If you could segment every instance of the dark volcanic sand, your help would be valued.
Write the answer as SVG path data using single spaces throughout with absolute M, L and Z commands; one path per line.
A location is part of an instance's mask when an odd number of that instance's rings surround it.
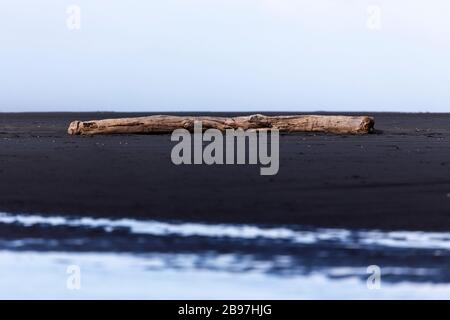
M 341 136 L 321 134 L 302 134 L 282 135 L 280 139 L 280 170 L 276 176 L 259 176 L 259 165 L 230 165 L 226 166 L 188 165 L 174 166 L 170 159 L 170 152 L 175 143 L 170 141 L 170 135 L 128 135 L 84 137 L 67 135 L 66 131 L 69 121 L 141 115 L 143 114 L 71 113 L 0 114 L 0 211 L 51 214 L 63 214 L 205 221 L 212 222 L 283 223 L 332 227 L 427 230 L 450 230 L 450 114 L 375 114 L 376 128 L 383 132 L 364 136 Z

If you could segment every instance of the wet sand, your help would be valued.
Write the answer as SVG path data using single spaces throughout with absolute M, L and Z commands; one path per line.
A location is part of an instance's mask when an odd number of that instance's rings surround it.
M 128 135 L 84 137 L 67 135 L 66 130 L 70 121 L 144 115 L 140 114 L 98 113 L 50 113 L 4 114 L 0 115 L 0 211 L 81 216 L 133 217 L 155 219 L 211 222 L 274 224 L 294 224 L 326 227 L 442 231 L 450 231 L 450 114 L 400 114 L 374 113 L 378 133 L 362 136 L 341 136 L 309 133 L 280 136 L 280 170 L 276 176 L 260 176 L 259 165 L 208 166 L 204 165 L 187 165 L 175 166 L 170 159 L 170 152 L 175 143 L 170 141 L 170 135 Z

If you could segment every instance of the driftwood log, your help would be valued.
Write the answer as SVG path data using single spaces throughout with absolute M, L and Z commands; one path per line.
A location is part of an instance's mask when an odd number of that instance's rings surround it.
M 184 116 L 158 115 L 143 117 L 97 120 L 83 122 L 81 121 L 75 121 L 71 123 L 68 129 L 68 133 L 73 135 L 118 134 L 158 134 L 171 133 L 176 129 L 183 128 L 193 131 L 195 121 L 201 121 L 203 129 L 215 128 L 223 131 L 227 129 L 236 129 L 241 128 L 245 130 L 250 129 L 260 130 L 271 129 L 277 129 L 281 132 L 325 132 L 337 134 L 365 134 L 373 131 L 374 123 L 374 119 L 367 116 L 345 116 L 323 115 L 300 115 L 278 116 L 268 116 L 257 114 L 255 115 L 234 117 Z

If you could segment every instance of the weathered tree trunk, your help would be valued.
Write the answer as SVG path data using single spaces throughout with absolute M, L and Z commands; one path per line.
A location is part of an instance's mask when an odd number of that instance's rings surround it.
M 68 133 L 73 135 L 80 134 L 84 135 L 107 134 L 147 134 L 151 133 L 156 134 L 170 133 L 176 129 L 183 128 L 193 131 L 195 121 L 201 121 L 203 129 L 213 128 L 221 130 L 241 128 L 245 130 L 250 129 L 277 129 L 281 132 L 326 132 L 338 134 L 364 134 L 373 131 L 374 119 L 367 116 L 343 116 L 321 115 L 301 115 L 279 116 L 268 116 L 256 114 L 258 115 L 243 116 L 230 118 L 225 117 L 193 116 L 182 116 L 160 115 L 132 118 L 111 119 L 88 121 L 87 122 L 75 121 L 71 123 L 68 129 Z

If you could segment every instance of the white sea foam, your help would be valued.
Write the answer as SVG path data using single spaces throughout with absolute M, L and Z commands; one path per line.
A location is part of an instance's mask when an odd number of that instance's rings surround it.
M 323 228 L 311 229 L 296 229 L 285 227 L 263 227 L 255 225 L 222 224 L 186 223 L 165 222 L 152 220 L 122 219 L 93 218 L 89 217 L 75 218 L 70 218 L 59 216 L 48 216 L 0 213 L 0 223 L 7 224 L 19 224 L 25 227 L 39 225 L 80 227 L 90 228 L 95 227 L 103 228 L 107 231 L 112 231 L 122 228 L 127 228 L 132 233 L 159 236 L 168 236 L 172 235 L 186 237 L 194 236 L 213 237 L 223 237 L 241 239 L 253 239 L 284 240 L 302 244 L 312 244 L 323 241 L 330 241 L 344 243 L 351 245 L 378 246 L 404 248 L 440 249 L 450 250 L 450 232 L 424 232 L 402 231 L 389 232 L 377 231 L 352 231 L 341 229 L 327 229 Z
M 51 253 L 0 251 L 0 295 L 0 299 L 448 299 L 450 295 L 450 284 L 440 284 L 404 282 L 395 284 L 382 282 L 380 290 L 369 290 L 365 281 L 355 277 L 335 279 L 328 277 L 325 273 L 316 272 L 306 275 L 298 275 L 287 277 L 278 277 L 257 271 L 240 273 L 191 267 L 196 257 L 184 254 L 179 255 L 161 254 L 149 256 L 103 253 Z M 69 265 L 78 265 L 81 271 L 81 290 L 69 290 L 66 286 L 68 275 L 66 271 Z M 182 269 L 164 268 L 168 260 L 176 259 L 186 267 Z M 330 272 L 337 276 L 356 272 L 351 268 L 337 269 Z M 233 262 L 229 256 L 223 256 L 214 263 L 225 266 Z

